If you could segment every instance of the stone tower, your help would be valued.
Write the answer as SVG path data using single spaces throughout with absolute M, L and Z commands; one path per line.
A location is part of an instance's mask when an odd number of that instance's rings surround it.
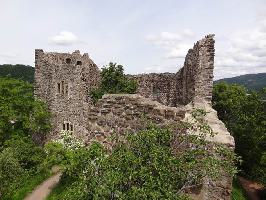
M 52 134 L 48 137 L 52 137 L 62 130 L 74 131 L 78 135 L 87 133 L 87 130 L 84 125 L 87 119 L 87 110 L 92 101 L 88 95 L 91 89 L 97 87 L 100 77 L 100 73 L 98 68 L 94 62 L 89 58 L 88 54 L 81 55 L 79 51 L 76 51 L 71 54 L 69 53 L 47 53 L 40 49 L 35 49 L 35 87 L 34 89 L 35 95 L 46 103 L 52 115 Z

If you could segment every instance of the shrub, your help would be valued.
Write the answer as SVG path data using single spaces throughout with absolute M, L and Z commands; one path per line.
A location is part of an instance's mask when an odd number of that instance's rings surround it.
M 19 179 L 25 172 L 21 166 L 20 167 L 19 161 L 15 155 L 14 154 L 13 150 L 10 148 L 5 148 L 0 154 L 0 197 L 1 197 L 9 193 L 12 185 L 19 184 L 17 183 Z
M 237 173 L 234 164 L 236 158 L 233 152 L 221 145 L 210 145 L 205 139 L 206 133 L 212 132 L 208 126 L 202 124 L 203 122 L 200 117 L 204 112 L 197 111 L 194 114 L 196 122 L 192 124 L 188 123 L 181 124 L 178 128 L 179 132 L 174 132 L 174 128 L 168 129 L 162 129 L 152 126 L 146 130 L 131 134 L 126 136 L 127 142 L 119 142 L 114 148 L 112 152 L 107 152 L 102 145 L 98 143 L 94 143 L 89 147 L 82 147 L 75 149 L 66 152 L 65 170 L 60 185 L 50 199 L 155 199 L 187 199 L 183 192 L 184 190 L 201 184 L 204 177 L 215 178 L 219 177 L 220 171 L 223 170 L 231 174 Z M 194 135 L 195 126 L 201 129 L 203 133 L 198 135 Z M 173 141 L 178 141 L 176 150 L 172 148 Z
M 22 168 L 27 170 L 36 171 L 38 167 L 44 161 L 45 157 L 45 153 L 42 147 L 37 146 L 33 141 L 29 138 L 24 137 L 24 138 L 13 137 L 12 139 L 6 141 L 5 143 L 5 147 L 13 150 L 14 156 L 18 159 L 19 163 Z

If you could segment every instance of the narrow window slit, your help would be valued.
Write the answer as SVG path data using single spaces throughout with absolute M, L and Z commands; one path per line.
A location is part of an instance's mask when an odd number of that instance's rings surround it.
M 61 89 L 60 84 L 60 83 L 57 83 L 57 92 L 60 93 L 60 87 Z
M 62 86 L 61 91 L 63 95 L 64 93 L 64 81 L 62 81 L 61 86 Z

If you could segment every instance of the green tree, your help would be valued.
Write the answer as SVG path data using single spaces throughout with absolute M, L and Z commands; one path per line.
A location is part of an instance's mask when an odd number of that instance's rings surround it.
M 266 168 L 264 158 L 266 146 L 266 104 L 263 100 L 263 95 L 265 95 L 265 90 L 259 93 L 255 92 L 247 93 L 247 91 L 244 87 L 237 85 L 230 85 L 222 82 L 214 86 L 213 95 L 213 107 L 217 110 L 219 118 L 224 122 L 230 133 L 234 136 L 236 147 L 235 149 L 236 153 L 242 157 L 243 161 L 242 165 L 240 167 L 245 175 L 265 183 L 266 177 Z
M 49 172 L 43 165 L 46 155 L 44 149 L 34 143 L 32 139 L 35 134 L 40 134 L 44 136 L 49 131 L 50 125 L 49 114 L 44 104 L 34 98 L 32 85 L 21 80 L 13 79 L 5 77 L 7 78 L 0 78 L 0 199 L 23 199 L 26 193 L 33 189 L 41 181 L 48 176 Z
M 102 68 L 101 75 L 101 83 L 99 87 L 91 92 L 90 95 L 92 97 L 94 104 L 99 99 L 105 94 L 113 94 L 126 93 L 130 94 L 135 93 L 137 88 L 137 84 L 135 80 L 129 79 L 125 76 L 123 67 L 122 65 L 118 65 L 115 63 L 110 62 L 109 65 Z
M 33 95 L 33 89 L 32 85 L 23 81 L 9 78 L 0 78 L 0 148 L 3 147 L 4 142 L 9 139 L 13 136 L 17 136 L 24 137 L 31 136 L 35 133 L 44 134 L 48 131 L 50 127 L 49 118 L 49 114 L 47 110 L 45 105 L 41 102 L 35 99 Z

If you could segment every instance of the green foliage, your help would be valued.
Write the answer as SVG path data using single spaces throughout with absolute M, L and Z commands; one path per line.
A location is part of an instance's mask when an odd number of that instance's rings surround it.
M 59 185 L 53 192 L 49 199 L 60 199 L 64 200 L 71 199 L 172 199 L 188 199 L 183 192 L 187 188 L 200 185 L 203 178 L 207 176 L 214 179 L 219 177 L 220 171 L 222 169 L 231 174 L 237 173 L 234 164 L 236 159 L 233 152 L 221 145 L 211 145 L 205 139 L 206 134 L 193 135 L 188 135 L 187 132 L 194 133 L 196 124 L 185 123 L 180 125 L 178 134 L 174 133 L 172 129 L 161 129 L 153 126 L 146 130 L 125 136 L 127 142 L 118 142 L 111 152 L 106 151 L 103 146 L 98 143 L 94 143 L 89 147 L 82 147 L 75 149 L 68 148 L 65 152 L 64 168 L 65 170 Z M 205 114 L 201 111 L 197 111 L 195 115 L 199 123 L 202 123 L 201 115 Z M 179 141 L 175 149 L 172 148 L 173 141 Z M 202 125 L 201 130 L 206 129 Z
M 40 134 L 45 135 L 50 128 L 49 119 L 49 113 L 48 113 L 45 105 L 41 102 L 34 99 L 32 85 L 23 81 L 9 78 L 0 78 L 0 199 L 23 199 L 27 192 L 31 190 L 45 178 L 47 177 L 49 173 L 44 164 L 46 156 L 44 149 L 36 145 L 32 140 L 32 136 L 35 134 Z
M 44 149 L 47 155 L 44 163 L 45 167 L 46 168 L 50 168 L 55 165 L 64 166 L 71 166 L 66 164 L 67 162 L 71 161 L 71 162 L 76 160 L 72 159 L 73 155 L 77 155 L 78 151 L 83 149 L 84 145 L 83 141 L 78 138 L 69 131 L 61 131 L 58 138 L 49 142 L 45 144 Z
M 13 150 L 14 154 L 18 160 L 20 165 L 23 169 L 30 170 L 37 170 L 37 167 L 43 162 L 46 155 L 42 147 L 40 147 L 33 143 L 33 141 L 29 138 L 20 138 L 16 137 L 18 138 L 13 138 L 5 142 L 5 146 L 6 148 L 10 148 Z
M 137 88 L 137 84 L 135 80 L 128 79 L 124 74 L 124 70 L 122 65 L 118 65 L 115 63 L 109 62 L 109 66 L 103 67 L 101 73 L 101 82 L 100 87 L 92 91 L 91 90 L 90 96 L 92 97 L 94 104 L 99 99 L 105 94 L 113 94 L 126 93 L 130 94 L 135 93 L 135 92 Z
M 33 67 L 20 64 L 15 65 L 7 64 L 3 64 L 5 65 L 0 65 L 0 77 L 8 77 L 18 79 L 22 79 L 20 80 L 26 81 L 30 83 L 33 83 L 34 79 L 34 74 L 35 68 Z
M 47 142 L 44 147 L 44 151 L 46 152 L 46 158 L 43 164 L 44 166 L 44 168 L 50 168 L 56 165 L 61 165 L 65 159 L 65 149 L 63 148 L 63 144 L 52 142 Z
M 50 127 L 49 118 L 49 113 L 48 113 L 45 105 L 41 102 L 34 99 L 33 92 L 33 88 L 31 84 L 18 80 L 7 78 L 0 78 L 0 148 L 2 147 L 4 142 L 12 137 L 17 135 L 21 137 L 30 136 L 35 133 L 44 134 L 48 131 Z
M 43 163 L 45 159 L 46 155 L 43 148 L 39 147 L 34 144 L 30 138 L 13 138 L 6 141 L 3 151 L 0 154 L 0 187 L 2 191 L 0 191 L 0 196 L 4 199 L 22 199 L 21 197 L 32 189 L 42 180 L 49 174 L 47 169 L 42 167 Z
M 214 86 L 213 95 L 213 107 L 218 111 L 218 116 L 226 125 L 232 135 L 234 136 L 236 145 L 236 153 L 242 157 L 243 161 L 242 165 L 240 167 L 243 171 L 244 175 L 262 182 L 265 183 L 266 177 L 266 169 L 264 156 L 266 147 L 266 103 L 262 100 L 265 91 L 260 93 L 252 92 L 249 95 L 244 87 L 236 85 L 229 85 L 225 83 L 220 83 Z
M 238 179 L 236 177 L 233 181 L 233 185 L 231 197 L 232 200 L 248 200 L 247 196 Z
M 28 194 L 46 179 L 52 174 L 47 170 L 48 171 L 42 171 L 39 173 L 38 173 L 31 175 L 20 177 L 19 180 L 20 182 L 19 187 L 13 188 L 15 187 L 9 187 L 12 188 L 10 194 L 3 197 L 3 200 L 11 200 L 9 199 L 16 200 L 20 200 L 25 198 L 27 194 Z
M 5 148 L 0 154 L 0 197 L 4 194 L 10 192 L 8 189 L 11 184 L 15 184 L 19 179 L 20 176 L 24 175 L 25 172 L 24 171 L 22 167 L 20 166 L 19 161 L 15 155 L 14 154 L 13 150 L 9 148 Z

